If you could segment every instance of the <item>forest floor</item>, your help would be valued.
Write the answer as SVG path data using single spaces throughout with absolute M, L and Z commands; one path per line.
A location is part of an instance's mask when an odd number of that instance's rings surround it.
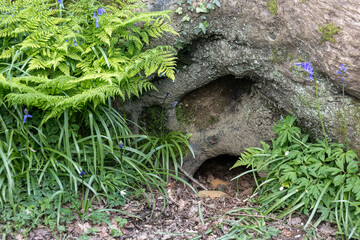
M 317 228 L 306 232 L 303 227 L 307 220 L 307 215 L 294 215 L 277 220 L 275 215 L 261 216 L 261 207 L 253 203 L 257 196 L 252 193 L 254 184 L 252 175 L 244 175 L 239 179 L 238 190 L 235 181 L 229 181 L 239 174 L 239 170 L 228 171 L 229 166 L 214 161 L 198 171 L 195 176 L 200 183 L 210 190 L 214 190 L 226 193 L 226 196 L 217 198 L 205 197 L 199 198 L 185 183 L 170 181 L 166 188 L 169 198 L 169 203 L 164 207 L 162 194 L 155 192 L 155 202 L 150 197 L 150 206 L 155 205 L 155 208 L 149 206 L 146 198 L 138 199 L 133 199 L 120 209 L 142 218 L 135 218 L 117 213 L 109 212 L 112 224 L 112 228 L 121 231 L 122 236 L 114 236 L 108 224 L 95 224 L 90 221 L 85 222 L 78 218 L 66 226 L 65 234 L 58 234 L 56 238 L 53 232 L 44 227 L 39 227 L 31 231 L 27 238 L 17 237 L 16 239 L 115 239 L 154 240 L 164 240 L 171 239 L 175 240 L 192 239 L 214 240 L 219 239 L 272 239 L 287 240 L 310 239 L 336 239 L 336 226 L 329 223 L 321 223 Z M 230 231 L 235 222 L 238 226 L 237 230 L 243 230 L 239 238 L 220 238 Z M 190 182 L 197 191 L 202 190 L 196 182 L 190 180 Z M 115 219 L 120 216 L 124 221 L 120 224 Z M 94 207 L 101 208 L 101 204 Z M 262 231 L 260 235 L 255 234 Z M 250 230 L 251 226 L 255 230 Z

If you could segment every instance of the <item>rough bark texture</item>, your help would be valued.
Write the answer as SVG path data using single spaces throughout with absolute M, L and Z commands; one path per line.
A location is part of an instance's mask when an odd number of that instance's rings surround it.
M 180 52 L 178 69 L 175 82 L 162 78 L 157 81 L 159 92 L 151 92 L 128 106 L 136 120 L 144 107 L 162 104 L 164 97 L 168 91 L 172 96 L 164 102 L 168 109 L 168 126 L 173 129 L 183 129 L 193 134 L 191 141 L 197 156 L 186 160 L 185 167 L 192 174 L 207 159 L 222 154 L 238 155 L 247 147 L 258 145 L 260 140 L 269 140 L 272 136 L 272 127 L 278 121 L 280 114 L 291 114 L 298 117 L 299 124 L 309 132 L 312 136 L 322 138 L 322 134 L 316 107 L 315 84 L 294 64 L 301 60 L 311 61 L 317 75 L 319 90 L 319 99 L 327 133 L 331 140 L 345 141 L 345 127 L 342 108 L 342 92 L 341 77 L 335 73 L 342 62 L 347 68 L 345 83 L 345 101 L 348 126 L 348 133 L 352 147 L 359 150 L 360 137 L 360 101 L 360 67 L 358 63 L 360 52 L 360 2 L 356 0 L 310 0 L 306 1 L 292 0 L 277 0 L 278 10 L 276 16 L 269 12 L 265 0 L 230 0 L 221 2 L 221 6 L 206 15 L 209 26 L 206 33 L 197 35 L 192 32 L 201 20 L 196 12 L 190 13 L 191 23 L 181 23 L 182 15 L 173 14 L 173 24 L 179 32 L 186 30 L 185 47 Z M 322 34 L 318 28 L 332 22 L 342 30 L 334 36 L 334 42 L 326 41 L 320 44 Z M 147 1 L 151 10 L 176 9 L 178 6 L 174 0 Z M 172 44 L 176 42 L 175 36 L 163 39 L 163 43 Z M 175 101 L 181 102 L 175 109 L 170 106 Z M 200 1 L 194 1 L 194 7 L 198 5 Z M 183 8 L 186 15 L 186 4 Z

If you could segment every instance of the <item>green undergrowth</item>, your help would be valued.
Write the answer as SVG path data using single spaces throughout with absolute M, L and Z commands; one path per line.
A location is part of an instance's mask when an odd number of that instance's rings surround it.
M 0 109 L 0 152 L 2 163 L 0 170 L 0 185 L 1 189 L 0 200 L 1 217 L 0 223 L 5 228 L 4 232 L 9 233 L 9 228 L 16 232 L 24 228 L 29 230 L 40 224 L 44 224 L 52 227 L 61 225 L 62 213 L 63 209 L 62 205 L 69 202 L 73 203 L 81 199 L 80 203 L 74 205 L 71 212 L 80 216 L 87 216 L 86 212 L 91 208 L 93 201 L 99 201 L 100 197 L 106 202 L 105 206 L 111 208 L 123 205 L 126 197 L 149 190 L 152 198 L 155 189 L 164 195 L 163 208 L 167 204 L 165 186 L 167 176 L 177 177 L 177 164 L 182 164 L 186 149 L 190 148 L 187 141 L 187 137 L 177 132 L 171 132 L 162 137 L 155 137 L 144 134 L 140 135 L 133 134 L 127 126 L 126 122 L 116 110 L 110 107 L 99 106 L 96 110 L 90 108 L 81 114 L 67 115 L 66 111 L 62 119 L 56 120 L 49 120 L 45 125 L 39 126 L 41 119 L 41 110 L 32 111 L 32 119 L 26 123 L 22 122 L 23 114 L 21 109 L 15 108 L 13 112 L 4 105 Z M 27 210 L 38 214 L 28 214 L 24 217 Z M 171 169 L 175 164 L 175 173 Z M 156 205 L 150 205 L 151 209 Z M 81 171 L 85 173 L 82 177 Z
M 252 169 L 238 176 L 248 173 L 254 174 L 259 198 L 257 202 L 266 210 L 263 214 L 276 213 L 278 218 L 297 213 L 304 213 L 310 217 L 304 226 L 305 230 L 316 227 L 323 221 L 328 221 L 338 224 L 338 235 L 342 237 L 360 239 L 360 185 L 359 162 L 357 154 L 351 150 L 347 150 L 344 145 L 335 143 L 329 145 L 323 140 L 310 141 L 308 135 L 302 133 L 300 129 L 295 126 L 296 117 L 288 116 L 274 127 L 274 132 L 279 136 L 270 145 L 262 141 L 262 148 L 248 148 L 233 167 L 246 166 Z M 256 172 L 266 173 L 267 177 L 259 179 L 255 177 Z
M 341 80 L 342 92 L 342 107 L 341 111 L 344 133 L 346 137 L 346 145 L 328 142 L 325 126 L 322 118 L 317 79 L 316 74 L 310 62 L 302 61 L 294 65 L 308 75 L 309 80 L 313 82 L 315 86 L 316 107 L 324 139 L 309 140 L 309 135 L 302 133 L 300 128 L 295 125 L 296 117 L 292 116 L 283 117 L 274 128 L 274 132 L 278 137 L 269 144 L 261 141 L 262 148 L 255 147 L 246 149 L 233 167 L 246 166 L 251 169 L 241 174 L 234 179 L 248 173 L 252 173 L 256 184 L 255 192 L 259 195 L 257 201 L 265 210 L 264 214 L 276 213 L 278 218 L 297 213 L 301 213 L 310 216 L 303 228 L 310 233 L 323 221 L 328 221 L 336 224 L 338 228 L 337 235 L 343 239 L 360 239 L 360 184 L 359 159 L 355 151 L 349 149 L 349 139 L 347 133 L 347 114 L 345 103 L 345 77 L 347 73 L 346 67 L 342 63 L 336 73 Z M 255 175 L 259 172 L 267 176 L 259 179 Z
M 170 11 L 154 12 L 144 12 L 145 6 L 141 1 L 120 0 L 108 2 L 104 4 L 95 0 L 82 0 L 63 5 L 62 1 L 38 0 L 33 1 L 25 0 L 11 2 L 2 0 L 0 5 L 1 23 L 0 40 L 2 44 L 0 48 L 0 97 L 6 96 L 7 103 L 14 105 L 34 106 L 45 111 L 42 124 L 51 118 L 58 117 L 66 110 L 77 111 L 89 103 L 95 106 L 106 103 L 108 98 L 118 96 L 123 102 L 133 96 L 139 97 L 143 92 L 156 89 L 152 82 L 147 78 L 153 74 L 162 75 L 174 80 L 174 73 L 176 62 L 176 50 L 169 46 L 147 47 L 152 39 L 161 37 L 164 33 L 177 34 L 170 24 Z
M 154 211 L 156 202 L 154 191 L 161 192 L 163 209 L 167 203 L 166 181 L 170 177 L 183 181 L 178 175 L 178 164 L 182 165 L 186 152 L 193 153 L 188 141 L 189 136 L 176 132 L 165 132 L 163 119 L 160 124 L 161 135 L 151 135 L 138 126 L 140 133 L 135 135 L 128 126 L 132 123 L 112 107 L 112 97 L 117 96 L 122 103 L 133 97 L 139 97 L 143 92 L 156 89 L 148 77 L 156 74 L 174 80 L 176 53 L 172 47 L 166 46 L 149 47 L 151 39 L 162 37 L 163 33 L 177 34 L 170 24 L 170 11 L 146 12 L 143 2 L 134 0 L 117 0 L 109 2 L 80 0 L 75 2 L 42 0 L 27 0 L 9 1 L 1 0 L 0 5 L 0 42 L 0 161 L 0 234 L 3 239 L 13 239 L 18 233 L 24 237 L 34 228 L 41 225 L 48 227 L 56 233 L 65 231 L 64 224 L 73 221 L 75 216 L 96 224 L 109 222 L 109 212 L 115 211 L 122 215 L 129 214 L 118 209 L 132 198 L 141 196 L 147 198 L 148 207 Z M 120 234 L 114 230 L 114 237 Z

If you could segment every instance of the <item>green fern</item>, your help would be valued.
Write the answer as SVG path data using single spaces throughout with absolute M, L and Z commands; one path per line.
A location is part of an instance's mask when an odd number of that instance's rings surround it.
M 91 103 L 95 106 L 106 101 L 109 97 L 120 96 L 124 101 L 134 95 L 138 97 L 145 91 L 155 89 L 154 85 L 146 78 L 153 74 L 163 74 L 173 80 L 176 61 L 176 51 L 170 47 L 161 46 L 145 49 L 144 46 L 150 44 L 150 39 L 160 37 L 165 33 L 177 34 L 169 23 L 169 18 L 170 11 L 156 12 L 139 12 L 135 9 L 144 9 L 144 4 L 139 1 L 128 0 L 120 1 L 114 1 L 105 6 L 94 0 L 90 1 L 81 0 L 69 5 L 67 9 L 60 9 L 58 4 L 48 0 L 19 0 L 11 3 L 1 0 L 1 24 L 0 40 L 5 43 L 1 49 L 0 58 L 4 62 L 0 67 L 0 72 L 8 74 L 0 79 L 0 86 L 6 90 L 6 100 L 11 105 L 23 104 L 29 106 L 35 106 L 47 112 L 44 121 L 50 118 L 60 116 L 66 108 L 75 111 L 81 110 L 86 104 Z M 101 16 L 97 16 L 99 20 L 99 27 L 95 26 L 94 12 L 97 13 L 98 7 L 104 7 L 105 11 Z

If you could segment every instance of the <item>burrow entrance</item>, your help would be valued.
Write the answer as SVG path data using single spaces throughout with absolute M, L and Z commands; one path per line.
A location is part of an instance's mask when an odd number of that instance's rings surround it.
M 230 169 L 236 162 L 240 158 L 237 156 L 229 155 L 225 154 L 207 160 L 198 168 L 193 177 L 204 185 L 210 190 L 218 190 L 226 192 L 229 196 L 235 196 L 237 192 L 241 195 L 251 195 L 253 190 L 254 183 L 253 174 L 246 174 L 242 176 L 236 180 L 230 181 L 235 177 L 248 170 L 245 166 L 236 167 L 230 170 Z

